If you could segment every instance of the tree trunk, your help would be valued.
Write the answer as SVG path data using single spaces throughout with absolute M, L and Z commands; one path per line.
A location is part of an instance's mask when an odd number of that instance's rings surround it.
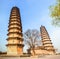
M 36 49 L 32 48 L 33 56 L 35 55 L 35 50 Z

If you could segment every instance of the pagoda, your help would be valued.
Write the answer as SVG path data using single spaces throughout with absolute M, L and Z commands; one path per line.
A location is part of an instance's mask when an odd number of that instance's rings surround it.
M 7 46 L 7 55 L 21 55 L 23 52 L 23 48 L 24 44 L 23 46 L 23 40 L 22 27 L 21 19 L 20 12 L 18 7 L 13 7 L 10 14 L 10 17 L 8 29 L 8 33 L 7 36 L 8 34 L 7 42 L 8 42 L 6 46 Z
M 50 52 L 55 53 L 55 50 L 53 46 L 48 33 L 45 27 L 46 26 L 41 26 L 40 29 L 42 41 L 42 45 L 44 46 L 44 49 Z

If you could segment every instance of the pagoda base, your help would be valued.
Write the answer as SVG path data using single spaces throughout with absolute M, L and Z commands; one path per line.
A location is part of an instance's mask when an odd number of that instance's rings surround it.
M 22 55 L 23 54 L 23 50 L 21 46 L 16 46 L 18 45 L 14 46 L 16 45 L 9 46 L 11 45 L 7 46 L 7 55 Z

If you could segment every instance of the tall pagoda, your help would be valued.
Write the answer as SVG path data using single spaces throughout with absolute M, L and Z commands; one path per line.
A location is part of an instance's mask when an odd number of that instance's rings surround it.
M 7 47 L 7 55 L 21 55 L 23 52 L 23 45 L 24 47 L 23 42 L 22 28 L 21 18 L 20 14 L 19 9 L 18 7 L 13 7 L 10 14 L 10 17 L 8 29 L 8 35 L 7 33 L 8 37 L 7 40 L 8 44 L 6 45 Z
M 51 52 L 55 53 L 55 50 L 53 46 L 48 33 L 45 27 L 46 26 L 41 26 L 40 29 L 41 33 L 42 43 L 45 48 L 45 50 L 49 51 L 53 51 Z

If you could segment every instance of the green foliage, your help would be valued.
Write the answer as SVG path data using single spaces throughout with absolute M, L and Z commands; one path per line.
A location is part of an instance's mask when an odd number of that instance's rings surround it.
M 50 7 L 51 14 L 52 20 L 52 24 L 55 25 L 60 26 L 60 0 L 57 0 L 56 4 L 51 6 Z

